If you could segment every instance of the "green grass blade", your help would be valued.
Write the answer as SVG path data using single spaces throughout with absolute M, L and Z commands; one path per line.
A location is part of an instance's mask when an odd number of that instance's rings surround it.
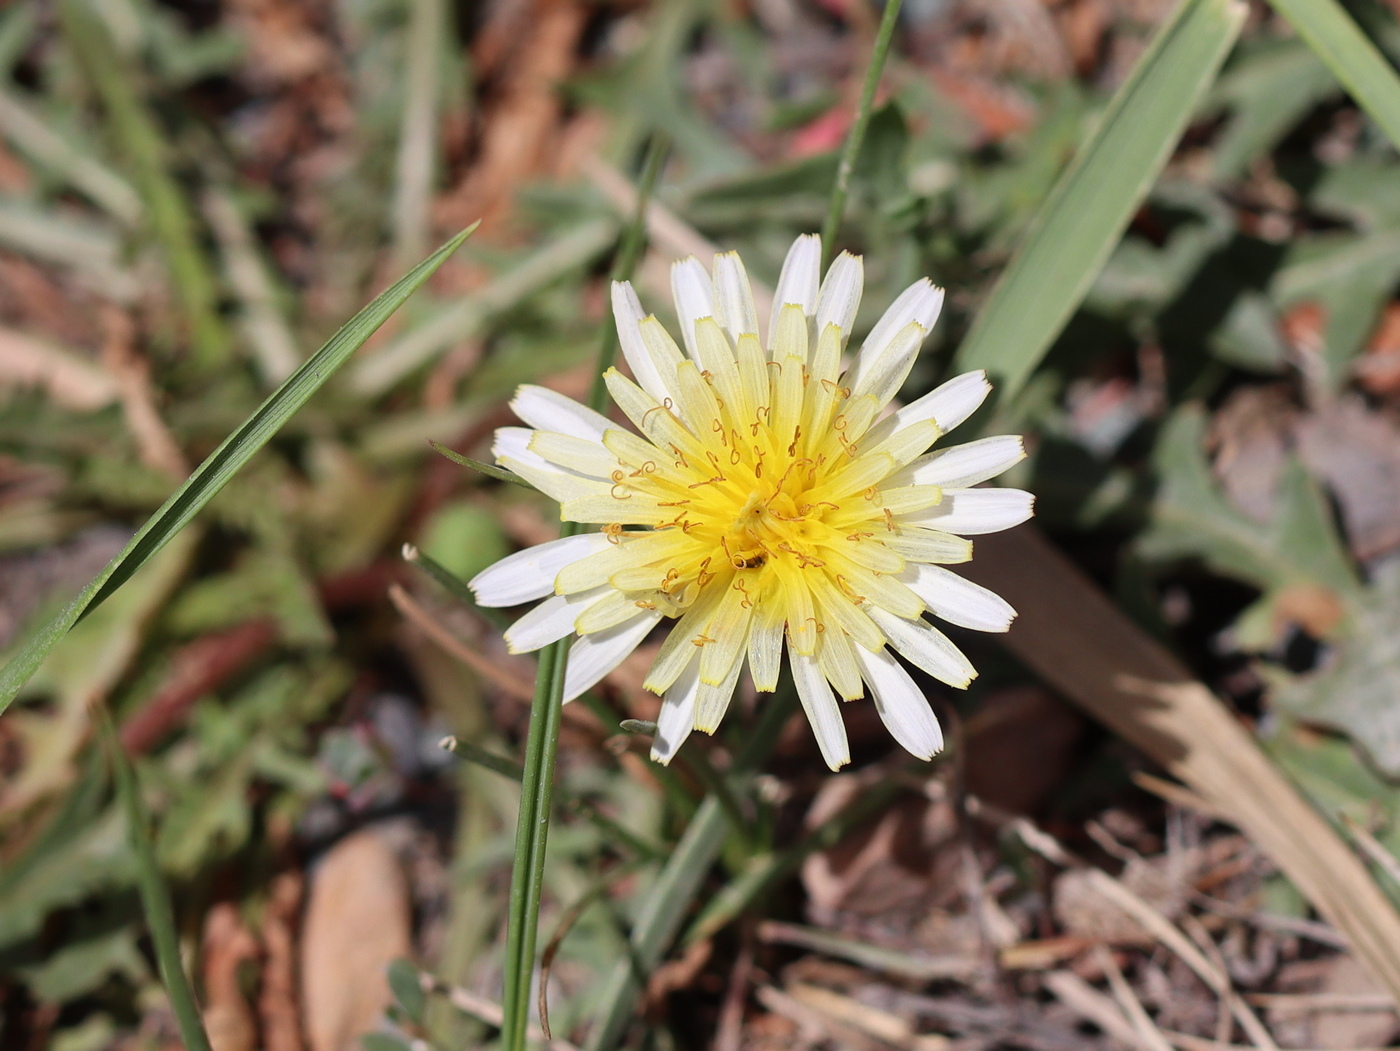
M 958 370 L 986 368 L 1005 399 L 1015 394 L 1038 364 L 1089 289 L 1135 211 L 1170 156 L 1195 107 L 1236 38 L 1246 12 L 1239 0 L 1185 0 L 1161 29 L 1111 101 L 1098 126 L 1053 189 L 1005 272 L 1000 277 L 955 357 Z
M 632 930 L 628 958 L 616 964 L 601 995 L 597 1022 L 589 1036 L 585 1051 L 606 1051 L 616 1045 L 634 1011 L 636 999 L 642 988 L 640 975 L 656 967 L 676 936 L 705 876 L 716 861 L 728 834 L 731 819 L 715 794 L 707 795 L 654 883 L 648 890 Z M 767 759 L 796 704 L 796 695 L 789 682 L 783 691 L 766 699 L 760 716 L 734 766 L 739 773 L 749 773 L 759 768 Z
M 199 246 L 193 213 L 169 166 L 170 147 L 138 91 L 138 81 L 119 54 L 104 25 L 86 0 L 65 0 L 59 6 L 64 32 L 106 109 L 114 135 L 128 160 L 144 202 L 153 234 L 161 246 L 169 276 L 188 323 L 193 359 L 206 371 L 223 364 L 230 340 L 217 311 L 218 289 L 208 262 Z
M 1270 0 L 1271 6 L 1290 23 L 1293 28 L 1327 66 L 1360 107 L 1376 122 L 1393 144 L 1400 148 L 1400 76 L 1337 0 Z
M 161 978 L 185 1047 L 189 1051 L 212 1051 L 198 1005 L 182 963 L 171 897 L 157 863 L 149 818 L 142 801 L 135 771 L 117 739 L 109 714 L 104 709 L 97 713 L 97 722 L 112 764 L 118 799 L 128 825 L 128 839 L 136 860 L 136 879 Z
M 507 469 L 463 455 L 436 441 L 430 441 L 429 445 L 442 456 L 455 463 L 489 477 L 529 489 L 535 490 L 535 486 L 524 478 Z
M 87 611 L 104 600 L 175 536 L 310 398 L 414 291 L 420 287 L 475 229 L 475 225 L 455 237 L 365 307 L 275 391 L 270 397 L 196 469 L 190 477 L 152 516 L 126 546 L 76 598 L 35 633 L 0 672 L 0 713 L 4 712 L 52 648 Z

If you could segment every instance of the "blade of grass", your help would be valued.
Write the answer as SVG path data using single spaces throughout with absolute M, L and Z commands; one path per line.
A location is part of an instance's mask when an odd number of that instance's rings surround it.
M 811 853 L 835 846 L 860 824 L 875 818 L 904 787 L 894 778 L 885 778 L 862 793 L 838 813 L 785 849 L 751 859 L 749 866 L 712 898 L 684 936 L 683 945 L 688 947 L 711 937 L 794 872 Z
M 204 1028 L 201 1013 L 182 963 L 171 897 L 157 863 L 150 823 L 131 762 L 121 747 L 105 706 L 94 713 L 111 764 L 119 802 L 127 822 L 129 842 L 136 860 L 136 879 L 160 974 L 185 1047 L 189 1051 L 212 1051 Z
M 546 648 L 540 661 L 527 738 L 514 865 L 511 878 L 502 1004 L 504 1013 L 501 1041 L 502 1051 L 523 1051 L 528 1027 L 529 995 L 534 971 L 540 901 L 553 790 L 554 772 L 570 635 Z M 669 145 L 658 135 L 649 148 L 637 210 L 620 243 L 611 275 L 616 281 L 629 278 L 640 256 L 645 238 L 645 209 Z M 617 336 L 610 323 L 604 323 L 590 405 L 600 411 L 606 402 L 606 388 L 601 375 L 610 367 L 616 352 Z M 578 534 L 583 527 L 568 522 L 562 531 L 565 536 Z
M 475 225 L 457 235 L 359 312 L 267 399 L 195 471 L 148 520 L 127 545 L 80 594 L 46 624 L 40 627 L 0 672 L 0 713 L 4 712 L 52 648 L 87 611 L 103 601 L 178 533 L 312 396 L 413 292 L 419 288 L 470 235 Z
M 441 75 L 446 52 L 443 37 L 448 28 L 445 0 L 412 0 L 403 53 L 405 85 L 393 207 L 393 259 L 402 265 L 422 256 L 428 244 L 430 221 L 429 210 L 436 164 L 437 120 Z
M 155 236 L 161 247 L 169 274 L 189 326 L 194 363 L 207 370 L 224 362 L 229 338 L 217 313 L 217 286 L 211 270 L 198 245 L 192 212 L 169 168 L 169 148 L 157 124 L 138 94 L 138 79 L 125 65 L 103 24 L 84 0 L 62 0 L 59 6 L 65 34 L 108 113 L 112 130 L 129 160 Z
M 628 1025 L 646 973 L 656 967 L 675 937 L 705 877 L 717 858 L 729 832 L 729 817 L 716 795 L 707 795 L 644 900 L 630 935 L 631 954 L 614 967 L 599 1002 L 598 1020 L 585 1046 L 588 1051 L 605 1051 L 615 1045 Z M 754 772 L 765 762 L 797 703 L 790 682 L 786 690 L 768 700 L 734 768 L 739 774 Z
M 134 226 L 141 218 L 143 207 L 139 195 L 127 181 L 94 158 L 82 152 L 53 130 L 46 121 L 15 93 L 0 89 L 0 130 L 17 148 L 68 182 L 91 201 L 104 209 L 125 226 Z
M 874 43 L 871 60 L 867 69 L 855 117 L 844 142 L 827 214 L 821 230 L 822 268 L 829 262 L 844 213 L 850 180 L 870 121 L 875 97 L 898 20 L 902 0 L 886 0 Z
M 1269 0 L 1271 6 L 1286 19 L 1298 34 L 1328 67 L 1356 102 L 1377 123 L 1394 145 L 1400 148 L 1400 76 L 1337 0 Z
M 362 395 L 376 397 L 453 346 L 478 334 L 496 317 L 604 254 L 617 238 L 618 225 L 611 217 L 585 222 L 561 238 L 545 244 L 467 299 L 448 307 L 356 366 L 349 379 L 353 388 Z
M 1034 370 L 1088 290 L 1144 196 L 1170 156 L 1193 111 L 1239 32 L 1247 9 L 1237 0 L 1184 0 L 1156 36 L 1107 107 L 1096 130 L 1083 145 L 1042 206 L 1005 272 L 1001 275 L 955 357 L 958 371 L 983 368 L 991 373 L 1003 399 L 1012 397 Z
M 274 387 L 293 372 L 302 357 L 295 337 L 282 311 L 274 278 L 260 253 L 252 227 L 232 193 L 222 186 L 211 188 L 203 197 L 204 213 L 221 248 L 228 284 L 241 302 L 240 324 L 265 387 Z
M 429 441 L 430 446 L 441 455 L 455 463 L 492 478 L 514 484 L 532 490 L 536 489 L 529 481 L 507 469 L 463 455 L 435 441 Z

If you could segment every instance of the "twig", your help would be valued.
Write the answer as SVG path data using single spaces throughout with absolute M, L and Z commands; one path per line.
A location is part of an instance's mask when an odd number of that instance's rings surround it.
M 1308 993 L 1304 994 L 1245 994 L 1244 999 L 1251 1004 L 1281 1013 L 1305 1013 L 1319 1011 L 1335 1012 L 1344 1011 L 1368 1012 L 1384 1010 L 1400 1013 L 1400 1007 L 1388 993 Z
M 1363 826 L 1349 815 L 1342 814 L 1340 819 L 1361 851 L 1395 883 L 1400 886 L 1400 861 Z
M 741 947 L 731 971 L 720 1010 L 712 1051 L 740 1051 L 743 1035 L 744 1008 L 753 973 L 754 957 L 754 939 L 752 926 L 746 924 Z
M 470 647 L 441 625 L 397 583 L 388 588 L 389 598 L 399 612 L 447 653 L 470 667 L 484 678 L 498 686 L 513 698 L 530 703 L 533 698 L 533 685 L 523 678 L 493 662 Z
M 1089 885 L 1132 917 L 1182 959 L 1208 987 L 1225 1001 L 1254 1045 L 1266 1051 L 1279 1051 L 1270 1033 L 1233 989 L 1227 976 L 1221 972 L 1159 911 L 1119 881 L 1098 869 L 1088 869 L 1087 874 Z
M 1136 1037 L 1136 1043 L 1145 1051 L 1171 1051 L 1170 1045 L 1146 1011 L 1124 976 L 1112 954 L 1106 947 L 1099 945 L 1093 950 L 1093 958 L 1103 971 L 1115 999 L 1131 1023 Z
M 1137 1031 L 1124 1016 L 1118 1004 L 1111 998 L 1093 987 L 1071 971 L 1057 969 L 1042 976 L 1042 984 L 1065 1006 L 1092 1023 L 1117 1042 L 1127 1047 L 1138 1048 L 1142 1042 Z
M 458 1010 L 475 1018 L 489 1026 L 501 1028 L 504 1018 L 502 1007 L 497 1003 L 460 987 L 449 985 L 425 970 L 418 975 L 425 992 L 442 995 Z M 548 1038 L 539 1027 L 531 1025 L 525 1030 L 529 1039 L 542 1041 L 553 1051 L 579 1051 L 576 1045 L 558 1038 Z

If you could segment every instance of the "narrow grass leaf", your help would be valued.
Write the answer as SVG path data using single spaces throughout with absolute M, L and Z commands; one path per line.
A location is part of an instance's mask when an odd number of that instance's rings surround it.
M 1000 277 L 956 356 L 957 371 L 983 368 L 992 373 L 1003 399 L 1014 395 L 1036 367 L 1090 287 L 1136 209 L 1171 154 L 1204 90 L 1208 87 L 1240 29 L 1247 9 L 1237 0 L 1184 0 L 1155 38 L 1110 103 L 1099 125 L 1055 186 L 1005 272 Z
M 106 109 L 114 135 L 129 162 L 153 232 L 160 245 L 169 274 L 190 331 L 192 355 L 197 364 L 208 370 L 222 364 L 230 341 L 217 311 L 217 282 L 199 245 L 193 213 L 170 169 L 170 147 L 139 91 L 139 79 L 122 59 L 107 30 L 90 5 L 79 0 L 65 0 L 59 6 L 64 32 Z
M 435 441 L 429 441 L 430 446 L 441 455 L 455 463 L 487 476 L 532 490 L 536 488 L 527 480 L 507 469 L 463 455 Z
M 1356 102 L 1377 123 L 1394 145 L 1400 148 L 1400 76 L 1337 0 L 1270 0 L 1271 6 L 1289 22 L 1293 28 L 1327 66 Z
M 161 978 L 185 1047 L 189 1051 L 212 1051 L 191 984 L 183 968 L 171 897 L 157 862 L 149 818 L 141 797 L 135 771 L 118 741 L 109 714 L 103 709 L 96 714 L 99 729 L 112 764 L 118 799 L 128 825 L 128 839 L 136 861 L 136 880 Z
M 197 468 L 187 481 L 157 510 L 126 546 L 66 607 L 33 634 L 21 649 L 0 672 L 0 714 L 4 711 L 52 649 L 87 611 L 107 598 L 176 535 L 320 388 L 374 332 L 472 233 L 475 226 L 463 231 L 365 307 L 275 391 L 270 397 Z

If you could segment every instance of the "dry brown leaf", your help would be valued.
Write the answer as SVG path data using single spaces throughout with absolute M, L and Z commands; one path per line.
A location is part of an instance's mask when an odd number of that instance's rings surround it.
M 258 1035 L 253 1013 L 240 985 L 239 969 L 259 956 L 259 948 L 256 938 L 243 924 L 236 906 L 222 901 L 209 910 L 204 923 L 202 972 L 205 1002 L 203 1016 L 212 1051 L 253 1051 L 258 1045 Z
M 328 852 L 313 872 L 304 924 L 300 960 L 302 998 L 310 1051 L 359 1051 L 359 1036 L 375 1030 L 391 998 L 385 970 L 392 960 L 409 955 L 411 931 L 410 894 L 406 876 L 385 831 L 373 827 L 348 835 Z
M 1312 1044 L 1322 1048 L 1351 1049 L 1385 1045 L 1392 1042 L 1397 1032 L 1397 1018 L 1394 1006 L 1377 1010 L 1342 1010 L 1320 1011 L 1313 1018 Z M 1383 989 L 1375 979 L 1349 955 L 1339 955 L 1331 959 L 1324 975 L 1322 986 L 1318 991 L 1325 996 L 1331 994 L 1344 994 L 1351 996 L 1381 993 Z
M 1254 738 L 1210 691 L 1158 643 L 1146 635 L 1032 525 L 978 539 L 978 558 L 968 566 L 968 576 L 1006 597 L 1021 613 L 1005 640 L 1009 648 L 1048 682 L 1180 778 L 1246 833 L 1283 871 L 1323 917 L 1349 937 L 1356 955 L 1387 990 L 1400 995 L 1400 917 L 1361 863 L 1262 752 Z
M 110 375 L 76 353 L 9 328 L 0 328 L 0 387 L 40 388 L 61 408 L 75 412 L 92 412 L 109 404 L 117 398 L 117 386 Z
M 478 158 L 460 185 L 438 207 L 438 219 L 455 229 L 479 218 L 489 227 L 498 223 L 520 183 L 543 170 L 550 161 L 562 110 L 557 87 L 573 68 L 577 46 L 587 20 L 588 9 L 573 0 L 538 0 L 529 12 L 528 32 L 517 41 L 511 57 L 500 64 L 508 77 L 499 102 L 488 110 Z
M 909 908 L 940 889 L 956 891 L 960 860 L 957 851 L 940 850 L 957 839 L 957 819 L 950 802 L 910 797 L 900 799 L 879 817 L 832 848 L 811 855 L 802 863 L 801 874 L 811 920 L 822 927 L 835 924 L 840 914 L 869 917 Z M 805 817 L 808 828 L 818 828 L 868 787 L 872 777 L 882 776 L 878 768 L 826 779 Z
M 262 1027 L 264 1051 L 304 1051 L 296 986 L 295 929 L 303 891 L 303 879 L 299 871 L 286 871 L 273 878 L 261 928 L 265 959 L 257 1005 Z

